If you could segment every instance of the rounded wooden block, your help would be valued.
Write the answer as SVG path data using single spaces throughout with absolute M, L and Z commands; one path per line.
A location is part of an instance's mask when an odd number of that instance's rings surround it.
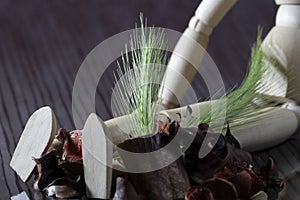
M 41 157 L 42 155 L 48 148 L 51 144 L 55 136 L 56 128 L 56 121 L 55 116 L 51 108 L 47 106 L 48 107 L 43 107 L 33 113 L 29 119 L 23 131 L 11 160 L 10 165 L 16 172 L 24 182 L 28 179 L 33 170 L 35 166 L 35 162 L 32 159 L 32 157 Z
M 264 40 L 263 45 L 264 50 L 269 56 L 274 58 L 282 64 L 282 68 L 287 75 L 283 75 L 279 70 L 275 69 L 279 75 L 275 77 L 269 76 L 270 84 L 271 88 L 270 91 L 287 90 L 284 96 L 293 100 L 300 102 L 300 79 L 298 78 L 300 73 L 300 67 L 299 69 L 300 59 L 299 55 L 300 51 L 300 29 L 290 27 L 278 26 L 274 26 L 268 34 Z M 273 51 L 265 51 L 265 47 L 269 48 Z M 270 72 L 269 75 L 273 75 Z M 273 95 L 271 93 L 266 94 Z
M 275 1 L 277 5 L 288 4 L 300 4 L 300 0 L 275 0 Z
M 91 114 L 86 121 L 83 131 L 82 140 L 82 152 L 84 169 L 84 173 L 86 188 L 86 194 L 88 198 L 93 198 L 108 199 L 110 196 L 111 183 L 112 175 L 112 168 L 108 167 L 112 165 L 112 160 L 113 146 L 109 142 L 107 137 L 111 137 L 108 129 L 102 120 L 95 114 Z

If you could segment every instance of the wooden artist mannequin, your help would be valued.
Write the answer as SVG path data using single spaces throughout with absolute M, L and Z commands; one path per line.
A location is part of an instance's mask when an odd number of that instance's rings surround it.
M 274 110 L 264 114 L 263 119 L 258 122 L 249 123 L 242 127 L 236 128 L 232 130 L 234 135 L 239 141 L 244 149 L 250 151 L 255 151 L 267 148 L 273 146 L 282 142 L 291 136 L 297 129 L 300 116 L 297 120 L 298 111 L 298 107 L 294 105 L 286 107 L 292 108 L 294 111 L 283 108 L 275 108 Z M 276 25 L 270 32 L 263 43 L 263 48 L 271 47 L 275 44 L 277 51 L 273 51 L 268 53 L 285 52 L 279 55 L 275 54 L 271 55 L 281 61 L 283 56 L 287 61 L 284 68 L 292 70 L 291 75 L 300 74 L 300 70 L 295 69 L 291 67 L 300 63 L 299 48 L 300 37 L 299 30 L 300 17 L 299 16 L 299 7 L 296 3 L 300 1 L 292 0 L 281 0 L 276 3 L 288 3 L 280 6 L 276 20 Z M 183 34 L 183 38 L 191 38 L 195 40 L 206 48 L 209 36 L 212 30 L 234 4 L 237 1 L 231 0 L 219 0 L 217 1 L 203 0 L 199 7 L 190 21 L 189 26 Z M 166 71 L 164 87 L 172 91 L 179 91 L 176 97 L 167 90 L 163 91 L 161 96 L 164 108 L 173 108 L 179 102 L 176 100 L 182 98 L 185 93 L 187 86 L 182 80 L 183 78 L 191 82 L 196 72 L 193 66 L 185 60 L 173 53 Z M 118 143 L 124 139 L 124 134 L 119 134 L 121 130 L 117 127 L 126 127 L 130 120 L 127 115 L 107 121 L 105 123 L 111 131 L 113 140 Z M 281 97 L 289 97 L 299 101 L 296 96 L 300 94 L 300 84 L 295 92 L 287 96 L 287 82 L 290 81 L 289 87 L 297 87 L 300 81 L 293 82 L 292 78 L 288 79 L 284 77 L 280 77 L 283 81 L 278 85 L 273 83 L 277 81 L 272 77 L 266 77 L 265 80 L 281 91 Z M 187 49 L 189 40 L 181 38 L 173 51 L 178 52 L 186 58 L 200 57 L 203 55 L 195 55 L 193 49 Z M 190 106 L 195 111 L 193 115 L 198 115 L 198 111 L 208 110 L 210 102 L 202 102 Z M 174 109 L 162 111 L 162 113 L 172 118 L 178 113 L 185 113 L 187 107 L 182 107 Z M 183 77 L 174 74 L 174 70 L 183 76 Z M 201 65 L 201 59 L 195 59 L 199 62 L 197 66 Z M 271 98 L 278 99 L 271 96 Z
M 300 80 L 293 80 L 292 75 L 296 76 L 300 75 L 300 44 L 300 34 L 299 30 L 300 24 L 300 6 L 294 3 L 300 4 L 300 0 L 296 1 L 277 1 L 277 3 L 282 4 L 279 8 L 276 20 L 276 26 L 270 32 L 262 44 L 265 49 L 275 43 L 279 52 L 283 52 L 284 57 L 286 57 L 286 61 L 284 68 L 291 71 L 287 78 L 283 77 L 282 79 L 287 84 L 279 85 L 274 85 L 274 79 L 269 79 L 270 83 L 282 90 L 281 97 L 288 98 L 300 102 Z M 250 122 L 243 126 L 237 128 L 233 128 L 232 132 L 239 142 L 242 148 L 249 151 L 255 151 L 265 149 L 281 143 L 295 133 L 300 123 L 298 118 L 300 111 L 299 107 L 293 104 L 290 108 L 294 111 L 285 108 L 277 107 L 271 111 L 264 113 L 260 121 Z M 216 24 L 220 21 L 227 11 L 231 8 L 235 1 L 220 1 L 204 0 L 197 10 L 196 14 L 191 20 L 189 26 L 184 33 L 185 36 L 193 38 L 205 48 L 207 44 L 209 35 Z M 173 91 L 179 91 L 177 98 L 182 98 L 187 86 L 182 84 L 181 77 L 173 74 L 174 69 L 179 73 L 187 80 L 191 82 L 196 71 L 188 62 L 173 54 L 168 66 L 169 68 L 166 72 L 166 86 Z M 193 49 L 186 49 L 188 40 L 181 39 L 178 43 L 175 50 L 181 53 L 187 58 L 195 56 L 201 57 L 203 55 L 194 55 Z M 167 108 L 173 108 L 177 103 L 177 99 L 168 91 L 162 92 L 163 106 Z M 114 138 L 120 139 L 116 127 L 117 119 L 113 119 L 106 122 Z M 186 113 L 186 107 L 162 111 L 166 115 L 172 118 L 176 116 L 176 113 Z M 209 102 L 202 102 L 197 104 L 191 105 L 192 110 L 205 110 L 209 108 Z M 201 26 L 202 23 L 207 25 L 205 19 L 218 19 L 208 26 Z M 120 117 L 118 123 L 126 124 L 126 116 Z M 195 28 L 195 19 L 200 23 L 199 28 Z M 273 54 L 273 57 L 281 59 L 282 55 Z M 285 3 L 293 3 L 286 6 Z M 229 7 L 221 7 L 226 4 Z M 201 58 L 197 61 L 201 62 Z M 274 97 L 275 101 L 278 98 Z M 219 12 L 218 14 L 213 12 Z M 214 18 L 213 16 L 219 16 Z M 192 114 L 197 115 L 197 113 Z
M 300 81 L 297 77 L 300 73 L 300 0 L 277 0 L 276 3 L 280 6 L 277 13 L 276 20 L 276 26 L 274 26 L 263 42 L 263 49 L 271 56 L 281 63 L 286 71 L 287 77 L 283 74 L 278 73 L 275 77 L 266 75 L 265 80 L 267 84 L 272 84 L 277 94 L 280 93 L 280 96 L 290 98 L 300 103 Z M 289 107 L 295 112 L 282 108 L 277 108 L 264 116 L 263 120 L 254 123 L 250 123 L 243 127 L 233 129 L 233 133 L 237 138 L 244 149 L 251 151 L 259 150 L 279 144 L 291 136 L 297 129 L 299 123 L 300 115 L 299 109 L 294 103 Z M 171 58 L 169 67 L 178 71 L 183 72 L 182 74 L 187 80 L 191 81 L 192 76 L 186 72 L 190 66 L 186 65 L 179 66 L 174 62 L 171 61 L 179 58 Z M 201 10 L 202 5 L 200 5 L 195 15 L 199 17 L 199 21 L 203 21 L 202 18 L 207 20 L 206 12 L 210 13 L 212 9 L 208 9 L 217 5 L 212 4 L 208 6 L 209 2 L 203 1 L 204 6 L 208 11 Z M 174 98 L 166 92 L 162 96 L 165 106 L 169 108 L 173 107 Z M 186 108 L 179 108 L 177 109 L 162 111 L 171 117 L 179 112 L 184 113 Z M 219 16 L 223 16 L 234 3 L 234 1 L 229 1 L 223 0 L 221 4 L 227 3 L 228 7 L 224 8 L 220 6 L 223 10 Z M 200 110 L 207 109 L 208 104 L 205 101 L 191 106 L 196 107 Z M 176 80 L 167 79 L 167 86 L 173 84 Z M 205 47 L 207 41 L 197 41 Z M 174 84 L 172 90 L 177 91 L 174 87 L 183 88 Z M 184 46 L 179 42 L 175 48 L 181 49 L 179 45 Z M 268 48 L 275 50 L 273 51 L 267 51 Z M 202 33 L 198 32 L 200 39 Z M 272 93 L 267 93 L 267 95 L 275 95 Z M 212 23 L 213 28 L 217 24 Z M 191 22 L 194 22 L 192 17 Z M 213 16 L 210 14 L 207 16 Z M 179 94 L 185 94 L 183 92 Z

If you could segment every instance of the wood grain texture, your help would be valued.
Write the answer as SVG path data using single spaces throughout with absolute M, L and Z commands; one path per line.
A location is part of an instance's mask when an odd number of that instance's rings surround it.
M 89 0 L 85 1 L 75 0 L 53 0 L 49 1 L 31 0 L 24 1 L 20 0 L 0 0 L 0 7 L 0 189 L 1 199 L 6 199 L 25 190 L 31 199 L 43 199 L 42 195 L 34 193 L 32 186 L 33 178 L 24 184 L 9 166 L 10 161 L 20 135 L 31 113 L 40 107 L 48 105 L 55 111 L 58 122 L 58 127 L 63 127 L 71 130 L 75 128 L 72 118 L 71 103 L 71 97 L 73 84 L 78 68 L 85 57 L 94 47 L 107 38 L 122 31 L 133 28 L 135 23 L 138 19 L 139 12 L 143 12 L 151 24 L 180 31 L 184 30 L 200 1 L 168 0 L 153 0 L 149 1 L 131 0 L 113 0 L 109 1 Z M 240 84 L 247 70 L 247 64 L 250 53 L 250 47 L 256 38 L 257 26 L 261 24 L 264 28 L 264 36 L 274 24 L 276 7 L 272 0 L 262 0 L 258 1 L 248 0 L 238 1 L 234 8 L 215 29 L 210 40 L 208 51 L 218 67 L 223 77 L 227 89 Z M 291 183 L 299 182 L 299 169 L 300 141 L 292 141 L 262 153 L 257 157 L 256 162 L 260 164 L 259 156 L 273 155 L 282 174 L 293 172 L 290 179 Z M 113 85 L 112 65 L 100 80 L 96 97 L 96 107 L 98 115 L 105 120 L 111 118 L 110 101 L 111 89 Z M 199 99 L 207 99 L 207 89 L 201 77 L 197 76 L 193 84 Z M 300 194 L 295 185 L 287 185 L 289 199 L 294 199 Z M 289 163 L 293 156 L 295 164 Z

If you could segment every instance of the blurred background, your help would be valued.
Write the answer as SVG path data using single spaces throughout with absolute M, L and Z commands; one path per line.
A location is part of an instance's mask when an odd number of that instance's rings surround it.
M 30 196 L 34 196 L 32 188 L 33 178 L 25 185 L 9 167 L 9 162 L 21 133 L 29 116 L 38 108 L 48 104 L 55 111 L 58 122 L 58 126 L 73 130 L 75 128 L 72 119 L 71 105 L 72 89 L 76 74 L 83 60 L 93 48 L 110 36 L 135 27 L 135 23 L 139 21 L 139 15 L 141 11 L 148 20 L 148 24 L 171 29 L 182 32 L 187 25 L 190 18 L 201 1 L 168 0 L 89 0 L 84 1 L 76 0 L 0 0 L 0 167 L 0 189 L 1 199 L 6 199 L 25 190 Z M 271 0 L 240 0 L 215 29 L 211 36 L 208 48 L 208 52 L 215 62 L 220 71 L 227 89 L 240 85 L 247 71 L 250 49 L 256 38 L 258 26 L 263 27 L 263 38 L 274 24 L 277 5 Z M 99 84 L 96 98 L 98 115 L 104 120 L 112 118 L 110 107 L 110 97 L 113 84 L 113 75 L 109 69 L 107 75 L 102 78 Z M 206 93 L 200 89 L 199 96 L 204 99 L 208 97 Z M 201 88 L 200 82 L 194 81 L 194 84 Z

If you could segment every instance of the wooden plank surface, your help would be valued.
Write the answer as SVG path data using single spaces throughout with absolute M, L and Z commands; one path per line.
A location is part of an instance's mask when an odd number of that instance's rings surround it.
M 18 140 L 28 118 L 37 108 L 48 105 L 55 111 L 59 127 L 74 129 L 71 108 L 71 98 L 73 83 L 78 69 L 85 56 L 97 45 L 108 37 L 125 30 L 133 28 L 135 23 L 138 19 L 139 12 L 143 12 L 151 24 L 176 30 L 182 32 L 200 1 L 168 0 L 153 0 L 149 1 L 129 0 L 101 0 L 90 0 L 86 1 L 72 0 L 53 0 L 49 1 L 31 0 L 24 1 L 20 0 L 1 0 L 0 5 L 0 189 L 1 199 L 6 199 L 25 190 L 31 199 L 43 199 L 39 195 L 35 194 L 32 188 L 33 181 L 32 177 L 26 184 L 22 182 L 9 166 L 10 160 Z M 246 72 L 249 55 L 249 48 L 255 40 L 258 25 L 262 25 L 266 34 L 274 22 L 276 7 L 272 0 L 244 0 L 239 2 L 215 30 L 211 38 L 208 50 L 219 68 L 227 88 L 233 87 L 241 82 Z M 299 141 L 291 141 L 280 147 L 262 154 L 275 156 L 275 160 L 284 174 L 293 169 L 297 177 L 300 148 Z M 112 68 L 110 68 L 100 82 L 96 97 L 98 115 L 104 120 L 112 117 L 110 106 L 110 97 L 113 84 Z M 205 99 L 207 95 L 204 84 L 199 76 L 193 83 L 199 95 L 199 99 Z M 288 187 L 291 198 L 299 194 L 299 189 Z M 281 158 L 288 160 L 293 159 L 293 163 L 281 162 Z M 291 178 L 296 183 L 300 182 L 298 178 Z

